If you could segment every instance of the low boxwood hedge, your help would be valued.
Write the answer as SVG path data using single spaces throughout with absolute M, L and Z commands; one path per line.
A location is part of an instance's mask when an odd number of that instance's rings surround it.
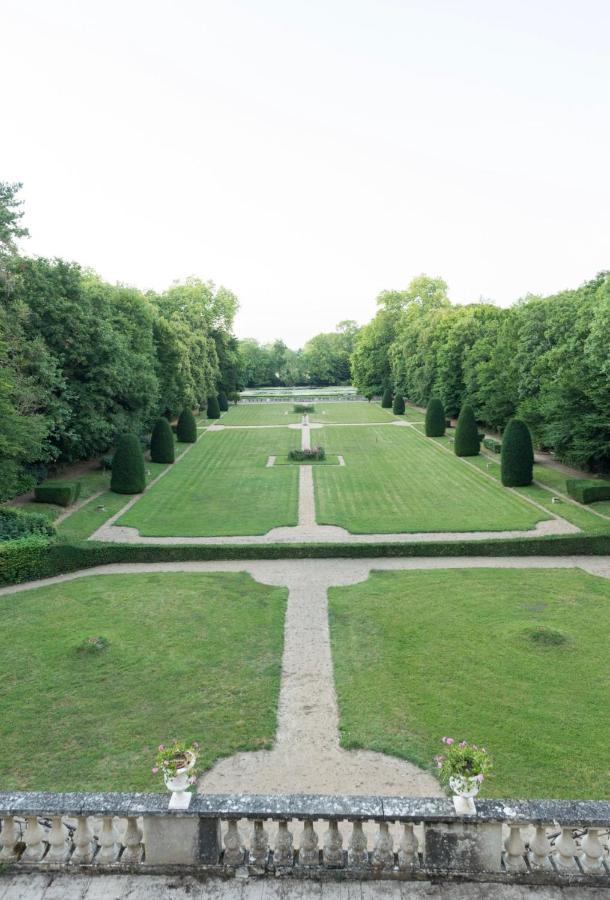
M 610 499 L 610 483 L 595 480 L 583 479 L 569 479 L 565 482 L 568 495 L 581 503 L 586 504 Z
M 483 446 L 491 451 L 500 455 L 502 446 L 501 442 L 496 439 L 489 437 L 485 437 L 482 442 Z
M 0 541 L 12 541 L 29 535 L 36 534 L 47 537 L 55 535 L 55 528 L 44 513 L 30 513 L 7 507 L 0 507 Z
M 35 501 L 53 504 L 65 507 L 69 506 L 77 500 L 80 494 L 80 482 L 74 481 L 58 481 L 46 482 L 36 486 L 34 490 Z

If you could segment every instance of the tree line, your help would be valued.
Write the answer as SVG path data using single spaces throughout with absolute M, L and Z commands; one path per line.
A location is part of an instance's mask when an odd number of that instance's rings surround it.
M 423 406 L 434 396 L 441 398 L 448 416 L 456 416 L 464 403 L 472 404 L 478 421 L 493 430 L 502 430 L 512 416 L 526 420 L 538 447 L 552 450 L 560 460 L 595 471 L 610 470 L 610 273 L 604 272 L 578 288 L 546 297 L 529 295 L 507 309 L 485 301 L 463 305 L 452 304 L 447 295 L 447 286 L 442 279 L 419 276 L 403 291 L 382 291 L 377 300 L 378 310 L 373 320 L 359 331 L 351 361 L 353 382 L 363 394 L 382 394 L 386 387 Z

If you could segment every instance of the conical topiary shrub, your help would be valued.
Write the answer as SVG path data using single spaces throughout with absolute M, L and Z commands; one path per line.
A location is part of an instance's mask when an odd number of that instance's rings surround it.
M 151 461 L 158 463 L 173 463 L 175 459 L 174 440 L 172 429 L 166 417 L 161 417 L 155 424 L 151 435 L 150 450 L 150 455 Z
M 445 434 L 446 423 L 444 407 L 440 398 L 432 397 L 429 402 L 426 410 L 425 429 L 425 434 L 429 437 L 439 437 Z
M 392 406 L 393 413 L 396 415 L 403 415 L 405 412 L 405 401 L 401 394 L 397 394 L 394 398 Z
M 531 435 L 528 427 L 524 421 L 516 418 L 510 420 L 503 435 L 501 449 L 501 480 L 503 485 L 509 487 L 529 486 L 533 479 L 533 467 L 534 459 Z
M 388 408 L 388 409 L 392 407 L 392 391 L 388 386 L 384 391 L 382 397 L 381 404 L 382 408 Z
M 194 416 L 190 408 L 185 408 L 181 413 L 178 420 L 176 432 L 177 440 L 184 443 L 195 443 L 197 439 L 197 428 Z
M 229 407 L 227 395 L 224 391 L 220 391 L 218 395 L 218 403 L 220 411 L 224 412 L 228 411 Z
M 473 409 L 469 404 L 465 404 L 462 408 L 459 415 L 456 428 L 454 446 L 455 455 L 462 457 L 475 456 L 479 454 L 480 446 L 478 428 Z
M 125 433 L 118 438 L 112 464 L 111 491 L 123 494 L 134 494 L 143 492 L 145 488 L 145 467 L 143 454 L 139 438 L 134 433 Z
M 208 419 L 216 419 L 220 418 L 220 408 L 218 398 L 214 395 L 207 397 L 207 407 L 206 414 Z

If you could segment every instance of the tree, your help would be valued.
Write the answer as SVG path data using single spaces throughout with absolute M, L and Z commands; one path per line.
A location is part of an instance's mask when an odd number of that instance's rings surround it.
M 151 461 L 158 463 L 165 463 L 169 464 L 173 463 L 175 459 L 174 436 L 170 425 L 168 421 L 165 417 L 161 417 L 156 422 L 151 435 L 150 452 Z
M 176 433 L 178 441 L 184 443 L 195 443 L 197 440 L 197 427 L 195 418 L 192 411 L 189 407 L 185 407 L 178 418 Z
M 23 185 L 19 182 L 14 183 L 0 182 L 0 255 L 14 255 L 17 251 L 16 241 L 20 238 L 29 236 L 28 229 L 19 224 L 24 214 L 22 209 L 23 201 L 18 199 L 17 196 Z
M 501 457 L 501 478 L 503 486 L 516 487 L 531 485 L 533 478 L 533 470 L 534 456 L 530 431 L 525 422 L 514 417 L 509 422 L 502 438 Z
M 221 414 L 219 403 L 218 399 L 216 395 L 210 395 L 207 399 L 207 407 L 206 414 L 208 419 L 219 419 Z
M 144 492 L 146 483 L 144 457 L 138 437 L 132 433 L 124 433 L 118 439 L 112 462 L 111 488 L 113 492 L 124 494 L 132 494 Z
M 229 410 L 228 400 L 227 396 L 224 391 L 219 391 L 218 398 L 218 403 L 220 412 L 225 412 Z
M 459 415 L 456 428 L 454 443 L 454 450 L 456 455 L 460 457 L 477 456 L 480 451 L 480 445 L 478 428 L 473 409 L 469 404 L 465 404 L 462 408 Z
M 446 423 L 445 412 L 442 402 L 439 397 L 434 397 L 429 401 L 426 412 L 425 427 L 425 434 L 429 437 L 439 437 L 445 434 Z
M 394 398 L 392 406 L 393 413 L 396 415 L 404 415 L 405 411 L 405 403 L 404 399 L 401 394 L 397 393 Z
M 390 387 L 386 387 L 383 393 L 381 403 L 382 408 L 391 408 L 393 399 L 392 391 Z

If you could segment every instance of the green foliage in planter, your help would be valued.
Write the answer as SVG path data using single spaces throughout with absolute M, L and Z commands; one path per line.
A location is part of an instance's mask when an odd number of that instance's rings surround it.
M 568 495 L 581 503 L 586 504 L 606 500 L 610 500 L 610 483 L 601 481 L 585 479 L 569 479 L 565 482 Z
M 501 442 L 496 439 L 488 437 L 485 437 L 482 442 L 484 447 L 489 450 L 495 453 L 500 454 L 502 446 Z
M 176 433 L 178 441 L 185 443 L 195 443 L 197 439 L 197 425 L 193 414 L 190 408 L 185 408 L 181 413 L 178 420 L 176 428 Z
M 297 403 L 293 405 L 293 412 L 301 414 L 311 413 L 315 412 L 315 404 Z
M 433 397 L 429 402 L 426 410 L 425 429 L 426 436 L 431 437 L 440 437 L 444 435 L 446 424 L 444 407 L 440 398 Z
M 392 407 L 392 392 L 389 387 L 384 390 L 382 397 L 381 404 L 382 408 L 386 408 L 388 409 Z
M 175 458 L 174 439 L 172 429 L 167 419 L 163 417 L 156 422 L 151 435 L 150 448 L 150 455 L 151 461 L 159 463 L 173 463 Z
M 324 460 L 326 456 L 324 447 L 319 446 L 308 449 L 294 449 L 289 451 L 288 455 L 288 459 L 296 461 L 319 460 Z
M 76 501 L 80 493 L 80 483 L 76 481 L 50 481 L 36 486 L 34 490 L 34 495 L 37 502 L 49 503 L 67 507 Z
M 477 456 L 480 450 L 479 433 L 473 409 L 469 404 L 465 404 L 462 408 L 459 415 L 455 431 L 454 450 L 455 454 L 460 457 Z
M 401 395 L 397 394 L 394 398 L 392 405 L 392 410 L 395 415 L 404 415 L 405 411 L 405 403 L 404 399 Z
M 129 494 L 143 493 L 146 483 L 144 458 L 138 437 L 132 433 L 125 433 L 118 438 L 112 466 L 111 489 L 114 493 Z
M 9 541 L 32 535 L 39 535 L 49 537 L 55 535 L 55 530 L 47 516 L 41 513 L 29 513 L 6 507 L 0 507 L 0 541 Z
M 219 401 L 216 395 L 212 395 L 207 398 L 207 407 L 206 414 L 208 419 L 219 419 L 221 413 L 220 408 Z
M 509 422 L 503 434 L 501 453 L 501 480 L 503 485 L 509 487 L 518 487 L 530 485 L 533 479 L 533 467 L 534 459 L 531 435 L 528 427 L 522 419 L 513 418 Z
M 225 412 L 228 411 L 229 407 L 227 395 L 224 391 L 220 391 L 218 395 L 218 401 L 219 407 L 221 412 Z

